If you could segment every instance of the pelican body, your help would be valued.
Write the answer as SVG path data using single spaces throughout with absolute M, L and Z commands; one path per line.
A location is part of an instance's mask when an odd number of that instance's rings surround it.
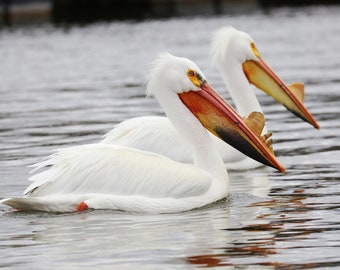
M 153 95 L 163 107 L 168 118 L 181 137 L 191 148 L 194 164 L 183 164 L 158 154 L 124 146 L 99 143 L 71 147 L 60 150 L 41 163 L 35 165 L 35 170 L 41 170 L 30 178 L 32 183 L 24 192 L 24 197 L 4 199 L 0 202 L 19 210 L 32 210 L 58 212 L 69 212 L 90 209 L 108 209 L 135 212 L 164 213 L 184 211 L 200 207 L 224 198 L 228 193 L 228 175 L 223 162 L 206 129 L 258 161 L 284 172 L 284 168 L 276 159 L 272 149 L 269 136 L 260 136 L 264 125 L 264 116 L 256 111 L 247 119 L 242 118 L 230 105 L 220 97 L 208 83 L 200 69 L 192 61 L 163 53 L 155 62 L 149 76 L 147 88 L 148 94 Z
M 255 95 L 250 86 L 252 84 L 272 97 L 278 102 L 285 106 L 289 110 L 318 129 L 319 125 L 302 103 L 304 95 L 304 86 L 300 83 L 294 83 L 288 86 L 279 78 L 263 59 L 258 51 L 252 38 L 247 34 L 237 30 L 232 27 L 223 27 L 216 32 L 213 38 L 211 48 L 211 54 L 214 62 L 221 72 L 223 79 L 240 115 L 246 117 L 253 112 L 262 112 L 261 107 Z M 166 117 L 154 116 L 133 118 L 122 122 L 109 132 L 105 136 L 101 143 L 122 145 L 162 154 L 180 162 L 192 163 L 192 153 L 190 148 L 183 141 L 172 124 Z M 255 161 L 214 136 L 211 137 L 215 145 L 222 157 L 228 169 L 238 170 L 255 168 L 262 164 Z M 267 134 L 267 128 L 265 127 L 262 132 Z

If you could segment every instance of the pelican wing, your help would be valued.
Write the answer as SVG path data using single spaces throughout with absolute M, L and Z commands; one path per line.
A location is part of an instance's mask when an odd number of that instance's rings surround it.
M 154 144 L 163 143 L 162 136 L 160 134 L 164 133 L 164 129 L 168 132 L 171 128 L 171 133 L 179 134 L 172 125 L 170 121 L 167 117 L 157 116 L 143 116 L 141 117 L 131 118 L 119 123 L 110 131 L 104 135 L 104 139 L 100 142 L 103 143 L 111 144 L 128 145 L 129 147 L 136 148 L 131 144 Z M 142 150 L 142 146 L 138 148 Z M 152 138 L 151 143 L 150 141 L 150 137 Z
M 25 190 L 25 194 L 30 197 L 50 195 L 51 194 L 78 194 L 95 193 L 115 195 L 139 195 L 154 198 L 163 198 L 168 197 L 177 198 L 195 196 L 205 193 L 209 188 L 211 184 L 211 176 L 205 171 L 191 165 L 182 164 L 156 154 L 141 151 L 130 148 L 119 146 L 103 144 L 91 144 L 73 147 L 60 150 L 45 161 L 36 165 L 36 169 L 40 169 L 45 168 L 45 170 L 36 174 L 29 179 L 34 182 Z
M 156 153 L 177 161 L 187 163 L 192 163 L 192 155 L 191 148 L 187 145 L 184 142 L 168 118 L 159 116 L 145 116 L 143 117 L 131 118 L 120 123 L 113 129 L 105 135 L 101 143 L 120 145 Z

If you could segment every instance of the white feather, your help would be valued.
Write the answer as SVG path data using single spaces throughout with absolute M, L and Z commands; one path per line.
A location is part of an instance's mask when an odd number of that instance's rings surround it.
M 254 111 L 263 112 L 254 93 L 250 87 L 249 83 L 242 70 L 242 63 L 248 59 L 256 59 L 250 47 L 251 37 L 245 33 L 228 26 L 220 29 L 214 34 L 211 46 L 211 55 L 214 63 L 220 70 L 223 78 L 240 114 L 245 117 Z M 121 123 L 105 135 L 101 143 L 122 145 L 161 154 L 180 162 L 191 163 L 193 162 L 190 145 L 184 142 L 176 129 L 168 119 L 164 117 L 151 116 L 149 117 L 139 117 L 127 120 Z M 258 167 L 262 165 L 241 153 L 215 136 L 211 136 L 216 148 L 224 160 L 227 169 L 236 170 L 250 169 Z M 151 77 L 154 72 L 158 72 L 161 70 L 156 68 L 150 74 Z M 263 133 L 268 132 L 265 126 Z M 157 61 L 154 66 L 157 66 Z
M 215 149 L 208 133 L 179 99 L 178 94 L 184 91 L 197 91 L 201 90 L 194 85 L 187 76 L 188 67 L 200 73 L 197 66 L 188 59 L 180 58 L 165 54 L 158 59 L 151 73 L 148 84 L 148 92 L 155 96 L 163 107 L 176 128 L 181 129 L 181 135 L 185 141 L 191 145 L 197 165 L 182 164 L 160 155 L 122 146 L 103 144 L 93 144 L 71 147 L 59 150 L 44 161 L 35 165 L 35 171 L 43 170 L 29 178 L 33 182 L 25 191 L 25 197 L 1 200 L 1 203 L 23 210 L 57 211 L 62 212 L 75 211 L 80 203 L 84 202 L 89 208 L 98 209 L 109 209 L 129 211 L 160 213 L 183 211 L 203 206 L 223 198 L 228 192 L 228 176 L 222 160 Z M 124 129 L 121 134 L 127 135 L 129 131 Z
M 25 193 L 36 196 L 44 196 L 52 193 L 65 194 L 82 194 L 93 193 L 122 195 L 141 194 L 152 197 L 167 197 L 180 198 L 184 196 L 197 196 L 207 191 L 211 184 L 211 180 L 208 173 L 192 165 L 181 164 L 165 157 L 153 153 L 140 151 L 135 149 L 120 146 L 100 144 L 91 144 L 67 148 L 60 150 L 52 156 L 48 163 L 53 166 L 31 177 L 32 185 L 27 188 Z M 39 189 L 36 189 L 36 183 L 39 183 Z

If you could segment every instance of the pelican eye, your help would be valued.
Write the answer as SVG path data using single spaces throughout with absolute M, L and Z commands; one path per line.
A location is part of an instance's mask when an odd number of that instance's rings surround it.
M 205 81 L 201 75 L 195 71 L 191 69 L 188 69 L 187 74 L 188 77 L 195 86 L 199 87 L 203 86 L 202 85 Z
M 259 52 L 256 47 L 254 42 L 251 42 L 250 45 L 252 50 L 254 54 L 257 58 L 260 58 L 261 56 Z

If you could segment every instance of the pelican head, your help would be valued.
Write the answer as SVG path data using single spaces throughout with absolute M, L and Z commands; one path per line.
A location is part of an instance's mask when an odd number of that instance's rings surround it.
M 271 142 L 267 137 L 261 136 L 261 132 L 264 126 L 264 118 L 262 113 L 254 113 L 246 120 L 237 113 L 209 84 L 205 76 L 195 63 L 185 58 L 176 57 L 170 54 L 164 53 L 155 61 L 150 73 L 147 88 L 148 94 L 155 96 L 164 109 L 169 118 L 176 117 L 188 118 L 190 114 L 194 115 L 204 127 L 212 133 L 248 156 L 262 163 L 278 169 L 284 173 L 284 168 L 277 161 L 271 146 Z
M 225 76 L 230 76 L 232 69 L 239 69 L 243 71 L 244 75 L 250 83 L 274 98 L 278 102 L 286 107 L 290 111 L 300 118 L 314 126 L 317 129 L 319 129 L 319 125 L 307 109 L 303 104 L 304 94 L 304 85 L 301 83 L 294 83 L 290 85 L 285 84 L 263 59 L 255 44 L 254 40 L 246 33 L 239 31 L 232 27 L 223 27 L 216 32 L 213 38 L 211 52 L 214 63 L 218 65 L 225 72 Z
M 152 67 L 149 73 L 147 81 L 147 94 L 149 95 L 156 96 L 160 95 L 167 94 L 166 91 L 170 91 L 174 93 L 179 94 L 183 92 L 194 91 L 199 91 L 202 83 L 207 81 L 202 72 L 196 64 L 192 61 L 186 58 L 178 57 L 174 56 L 169 53 L 165 52 L 165 53 L 160 54 L 158 58 L 152 63 Z M 189 70 L 196 72 L 198 81 L 194 83 L 192 82 L 193 77 L 188 76 Z

